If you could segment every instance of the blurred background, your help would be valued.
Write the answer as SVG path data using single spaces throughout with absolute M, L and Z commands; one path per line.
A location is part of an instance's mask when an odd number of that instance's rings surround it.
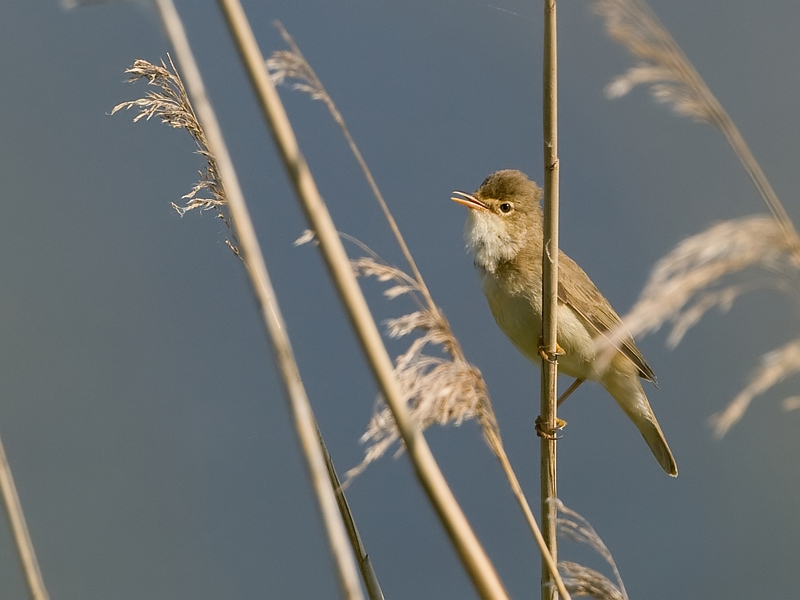
M 179 216 L 169 205 L 191 189 L 203 164 L 187 134 L 154 122 L 132 124 L 133 112 L 108 116 L 114 104 L 144 95 L 147 85 L 127 85 L 124 70 L 138 57 L 157 63 L 171 50 L 148 2 L 96 5 L 65 12 L 56 1 L 4 0 L 0 22 L 0 176 L 4 201 L 0 230 L 0 429 L 48 589 L 54 599 L 336 598 L 337 585 L 270 350 L 243 269 L 225 245 L 226 231 L 212 213 Z M 276 0 L 244 3 L 264 54 L 286 47 L 271 22 L 279 18 L 294 37 L 349 124 L 433 292 L 469 357 L 487 379 L 509 454 L 531 498 L 538 497 L 538 442 L 532 428 L 538 409 L 538 372 L 509 343 L 493 322 L 462 240 L 465 210 L 448 200 L 452 189 L 474 190 L 492 170 L 518 167 L 541 181 L 541 4 L 514 0 L 421 2 Z M 800 583 L 800 412 L 783 413 L 779 401 L 795 393 L 797 380 L 789 380 L 760 397 L 726 438 L 715 442 L 706 421 L 740 391 L 762 355 L 797 336 L 797 307 L 786 297 L 766 291 L 742 297 L 726 315 L 712 310 L 674 352 L 664 349 L 664 331 L 639 342 L 661 385 L 646 390 L 681 468 L 677 480 L 663 474 L 637 432 L 599 385 L 584 385 L 562 408 L 569 425 L 559 446 L 560 498 L 588 519 L 612 550 L 632 599 L 795 597 Z M 561 246 L 580 263 L 621 314 L 633 304 L 654 263 L 680 241 L 718 221 L 766 211 L 720 133 L 674 115 L 641 90 L 614 102 L 604 99 L 603 87 L 634 61 L 608 38 L 588 2 L 561 2 L 559 8 L 560 80 Z M 314 409 L 339 470 L 356 466 L 364 453 L 359 441 L 373 410 L 376 390 L 315 247 L 291 245 L 306 225 L 279 163 L 214 1 L 177 2 L 237 165 Z M 652 0 L 654 9 L 741 129 L 793 219 L 798 222 L 797 186 L 800 4 L 776 1 Z M 369 467 L 348 489 L 351 506 L 387 598 L 469 598 L 475 595 L 405 458 L 386 457 Z M 513 597 L 537 597 L 541 560 L 499 468 L 474 423 L 427 432 L 435 455 Z M 323 105 L 285 87 L 281 92 L 308 160 L 339 229 L 360 238 L 392 263 L 403 264 L 360 172 Z M 6 518 L 0 522 L 0 598 L 25 598 L 27 593 Z M 407 300 L 384 301 L 378 283 L 363 282 L 378 320 L 400 315 L 413 307 Z M 564 543 L 560 557 L 601 567 L 592 552 Z M 391 343 L 396 355 L 407 343 Z

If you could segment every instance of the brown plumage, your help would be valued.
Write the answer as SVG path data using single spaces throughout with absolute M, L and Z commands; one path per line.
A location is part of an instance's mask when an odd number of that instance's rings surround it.
M 518 349 L 535 364 L 540 361 L 539 347 L 542 330 L 542 250 L 543 238 L 540 188 L 519 171 L 505 170 L 490 175 L 473 195 L 457 191 L 452 199 L 470 208 L 465 231 L 466 242 L 481 276 L 482 286 L 496 322 Z M 621 319 L 582 269 L 564 253 L 559 250 L 558 329 L 557 342 L 564 352 L 559 358 L 559 371 L 578 379 L 598 381 L 612 396 L 637 427 L 663 469 L 672 476 L 678 475 L 676 463 L 640 383 L 640 378 L 655 382 L 655 375 L 630 336 L 617 341 L 618 350 L 609 361 L 599 359 L 594 339 L 619 330 Z

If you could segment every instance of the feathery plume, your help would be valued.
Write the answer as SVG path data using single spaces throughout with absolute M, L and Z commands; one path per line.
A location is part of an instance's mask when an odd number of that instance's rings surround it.
M 624 320 L 627 329 L 634 336 L 658 330 L 667 320 L 675 323 L 670 338 L 671 345 L 677 344 L 687 329 L 696 323 L 702 315 L 713 306 L 728 307 L 739 295 L 756 287 L 755 283 L 731 285 L 715 289 L 724 278 L 758 265 L 773 275 L 768 282 L 778 287 L 797 286 L 797 272 L 800 267 L 792 247 L 788 244 L 778 223 L 768 216 L 758 215 L 716 223 L 705 231 L 685 239 L 656 264 L 638 300 Z
M 605 18 L 607 33 L 614 39 L 623 45 L 642 62 L 614 80 L 606 87 L 606 95 L 612 99 L 625 95 L 638 85 L 649 84 L 651 92 L 657 101 L 670 104 L 677 113 L 702 122 L 715 122 L 724 112 L 718 102 L 677 44 L 662 25 L 646 3 L 640 0 L 597 0 L 594 5 L 595 11 Z
M 601 600 L 628 600 L 626 595 L 622 594 L 619 588 L 612 583 L 609 579 L 597 571 L 574 562 L 568 561 L 559 561 L 559 569 L 562 575 L 565 586 L 572 596 L 589 596 Z
M 134 122 L 158 117 L 164 123 L 174 128 L 184 129 L 191 135 L 197 147 L 197 153 L 206 159 L 206 167 L 199 172 L 200 178 L 191 191 L 182 197 L 187 202 L 182 206 L 172 203 L 173 208 L 182 216 L 192 210 L 216 210 L 220 218 L 229 226 L 229 219 L 223 210 L 227 203 L 224 187 L 220 178 L 215 158 L 211 152 L 204 132 L 196 116 L 181 79 L 172 59 L 168 55 L 169 69 L 162 59 L 160 67 L 142 59 L 137 60 L 125 72 L 130 75 L 129 83 L 133 83 L 141 79 L 146 79 L 148 84 L 159 89 L 147 93 L 145 97 L 120 103 L 111 110 L 112 115 L 122 110 L 138 109 L 139 113 L 133 118 Z M 210 198 L 200 194 L 205 191 L 209 191 Z
M 800 409 L 800 396 L 794 396 L 787 398 L 783 401 L 782 406 L 785 411 L 789 411 L 796 410 Z
M 729 431 L 732 426 L 740 420 L 753 398 L 767 390 L 791 375 L 800 372 L 800 339 L 795 339 L 784 346 L 765 355 L 761 358 L 761 363 L 752 376 L 748 384 L 729 404 L 724 410 L 712 416 L 710 422 L 716 437 L 721 438 Z M 784 401 L 784 407 L 793 405 Z
M 798 247 L 797 233 L 787 213 L 735 124 L 672 37 L 643 0 L 594 0 L 594 10 L 604 18 L 608 34 L 625 47 L 642 62 L 623 75 L 616 78 L 606 87 L 606 94 L 611 98 L 621 97 L 638 85 L 647 84 L 656 100 L 670 105 L 678 114 L 690 117 L 697 121 L 711 124 L 721 131 L 736 154 L 772 214 L 780 224 L 788 241 Z
M 612 570 L 616 580 L 616 584 L 597 571 L 569 561 L 559 561 L 558 566 L 563 575 L 565 584 L 570 593 L 576 596 L 587 595 L 594 597 L 600 600 L 628 600 L 627 592 L 616 564 L 610 551 L 588 521 L 578 513 L 568 508 L 558 499 L 550 499 L 557 507 L 559 516 L 557 520 L 560 535 L 564 535 L 576 542 L 588 545 L 599 554 Z
M 322 100 L 331 112 L 336 122 L 340 124 L 344 122 L 343 118 L 325 89 L 321 81 L 305 58 L 294 40 L 280 23 L 275 23 L 284 40 L 291 49 L 287 50 L 274 52 L 266 62 L 266 66 L 274 85 L 278 86 L 284 84 L 286 80 L 295 80 L 290 89 L 307 93 L 315 100 Z
M 413 418 L 422 430 L 436 423 L 459 425 L 465 420 L 476 419 L 482 427 L 487 442 L 497 454 L 500 441 L 499 430 L 485 383 L 479 370 L 468 362 L 445 317 L 438 308 L 430 309 L 420 298 L 420 287 L 418 281 L 396 267 L 386 264 L 371 252 L 372 255 L 351 260 L 354 270 L 358 276 L 370 276 L 393 284 L 383 292 L 390 299 L 409 294 L 419 306 L 418 310 L 386 322 L 388 336 L 398 339 L 416 332 L 421 333 L 395 361 L 395 375 Z M 361 441 L 368 444 L 364 460 L 345 475 L 348 482 L 364 470 L 369 464 L 383 455 L 400 437 L 390 411 L 379 397 L 375 412 Z M 448 357 L 435 356 L 425 352 L 431 346 L 439 346 Z

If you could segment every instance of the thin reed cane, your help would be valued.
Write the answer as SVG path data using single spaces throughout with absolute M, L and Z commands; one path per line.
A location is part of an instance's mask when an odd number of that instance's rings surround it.
M 558 591 L 563 596 L 562 600 L 572 600 L 559 571 L 558 567 L 551 554 L 541 531 L 536 521 L 527 499 L 500 440 L 494 439 L 495 435 L 490 435 L 489 443 L 499 460 L 509 482 L 512 492 L 520 507 L 542 555 L 543 563 L 550 572 L 551 576 Z
M 555 435 L 557 412 L 557 333 L 558 243 L 559 162 L 557 149 L 557 51 L 556 0 L 544 0 L 543 119 L 544 141 L 544 248 L 542 259 L 543 267 L 543 343 L 548 359 L 542 361 L 542 382 L 540 416 L 545 434 L 541 437 L 540 488 L 541 498 L 542 532 L 553 562 L 558 562 L 557 541 L 557 509 L 552 499 L 557 498 L 556 443 Z M 543 556 L 542 565 L 542 599 L 553 600 L 559 597 L 554 585 L 549 562 Z
M 363 595 L 356 567 L 320 446 L 316 423 L 300 377 L 283 320 L 239 181 L 220 127 L 208 97 L 182 23 L 172 0 L 156 0 L 158 10 L 187 82 L 187 89 L 218 165 L 221 179 L 224 183 L 233 222 L 253 289 L 261 309 L 261 314 L 268 332 L 287 393 L 301 448 L 308 468 L 334 560 L 339 581 L 344 597 L 353 600 L 363 600 Z
M 15 540 L 32 600 L 48 600 L 49 596 L 46 590 L 41 572 L 23 513 L 22 508 L 6 455 L 1 440 L 0 443 L 0 487 L 13 534 Z
M 337 501 L 361 574 L 370 600 L 384 600 L 384 596 L 369 556 L 366 551 L 355 523 L 348 503 L 335 468 L 321 434 L 318 430 L 320 446 L 323 452 L 330 479 L 336 494 Z
M 409 266 L 429 307 L 433 310 L 438 310 L 411 253 L 381 192 L 368 165 L 350 132 L 343 117 L 306 59 L 299 47 L 291 36 L 280 22 L 275 22 L 276 26 L 293 53 L 297 55 L 307 65 L 315 87 L 323 92 L 320 99 L 325 103 L 343 135 L 366 179 Z
M 385 399 L 393 414 L 418 478 L 433 505 L 478 593 L 484 598 L 508 598 L 507 593 L 494 568 L 448 486 L 420 430 L 410 418 L 407 407 L 394 376 L 392 363 L 356 279 L 333 222 L 319 193 L 310 170 L 301 153 L 284 108 L 267 72 L 262 55 L 241 5 L 237 0 L 219 0 L 219 4 L 246 69 L 269 127 L 306 216 L 317 237 L 325 261 L 353 325 L 360 343 Z

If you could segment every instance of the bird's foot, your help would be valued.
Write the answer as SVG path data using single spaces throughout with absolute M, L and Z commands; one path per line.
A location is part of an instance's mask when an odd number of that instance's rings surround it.
M 558 356 L 561 356 L 565 354 L 565 350 L 556 343 L 556 348 L 555 353 L 550 353 L 544 344 L 542 339 L 540 336 L 538 350 L 539 354 L 542 359 L 552 363 L 557 361 Z
M 556 440 L 561 438 L 556 434 L 567 425 L 566 421 L 560 418 L 556 418 L 556 423 L 554 428 L 551 428 L 544 423 L 540 414 L 536 419 L 535 424 L 535 430 L 538 436 L 550 440 Z

